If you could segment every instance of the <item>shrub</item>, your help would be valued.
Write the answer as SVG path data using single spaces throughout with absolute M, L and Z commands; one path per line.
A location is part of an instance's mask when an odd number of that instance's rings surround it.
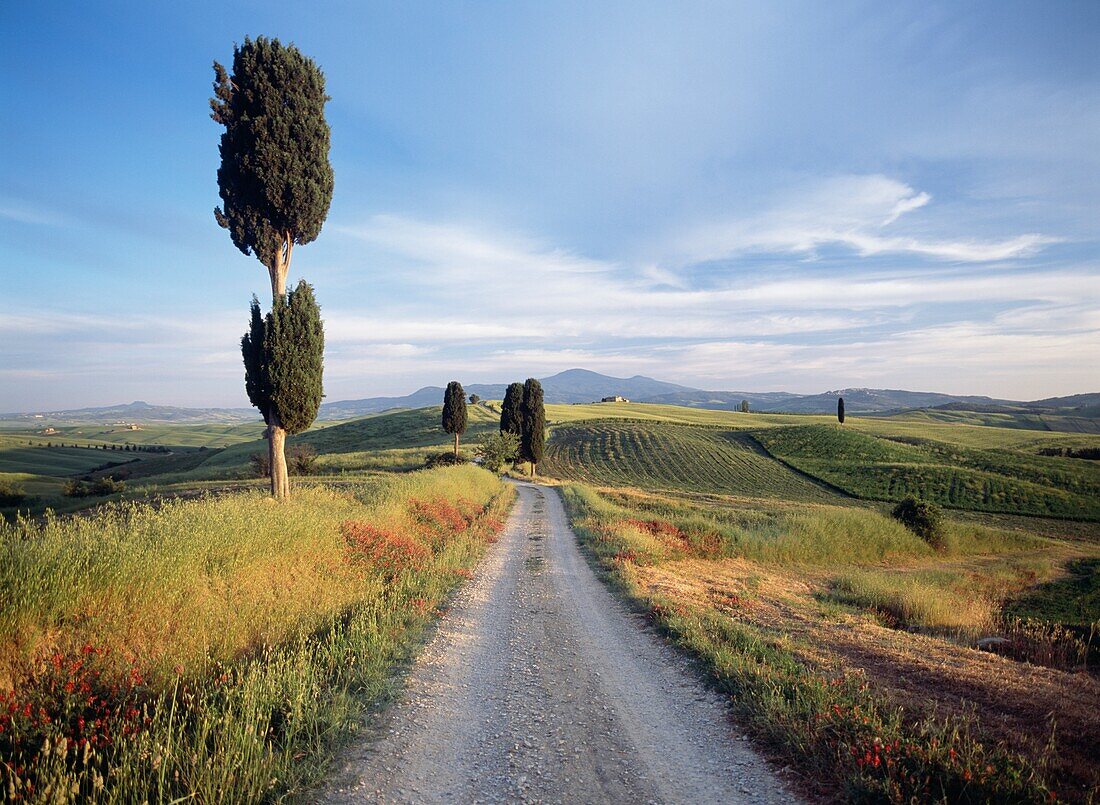
M 505 465 L 516 460 L 520 446 L 520 439 L 516 434 L 509 432 L 500 432 L 483 438 L 478 444 L 476 454 L 481 460 L 484 468 L 497 473 L 501 472 Z
M 22 504 L 26 498 L 25 492 L 22 486 L 13 481 L 0 479 L 0 506 L 16 506 Z
M 290 473 L 296 475 L 313 475 L 319 473 L 319 468 L 317 465 L 317 453 L 310 445 L 296 445 L 290 451 Z
M 443 453 L 429 455 L 425 460 L 425 468 L 433 468 L 443 466 L 455 466 L 465 464 L 469 461 L 468 457 L 460 453 L 445 452 Z
M 269 456 L 265 454 L 257 453 L 251 455 L 249 459 L 251 469 L 256 477 L 261 477 L 265 478 L 270 476 L 270 465 Z
M 67 481 L 63 489 L 63 495 L 75 498 L 105 496 L 124 491 L 125 485 L 124 481 L 114 479 L 110 477 L 102 477 L 94 480 L 74 479 Z
M 936 550 L 945 550 L 946 544 L 941 509 L 935 504 L 908 497 L 897 504 L 892 513 L 893 517 L 924 540 Z

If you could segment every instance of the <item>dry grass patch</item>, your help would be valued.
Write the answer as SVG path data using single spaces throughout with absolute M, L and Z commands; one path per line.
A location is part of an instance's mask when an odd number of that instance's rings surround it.
M 649 610 L 656 625 L 705 662 L 757 737 L 806 775 L 807 787 L 834 797 L 888 801 L 1019 801 L 1048 798 L 1086 800 L 1100 791 L 1100 775 L 1092 759 L 1100 742 L 1100 684 L 1095 677 L 1027 664 L 971 648 L 960 636 L 974 637 L 1000 624 L 997 605 L 1002 597 L 1056 574 L 1059 563 L 1080 549 L 1018 534 L 969 523 L 957 528 L 955 542 L 942 554 L 894 529 L 877 530 L 883 515 L 860 508 L 847 513 L 820 506 L 743 512 L 666 495 L 620 491 L 605 499 L 591 490 L 569 486 L 562 489 L 577 531 L 623 592 Z M 658 517 L 683 532 L 708 526 L 728 536 L 726 558 L 634 551 L 653 536 L 628 524 Z M 845 545 L 851 535 L 864 536 L 870 545 Z

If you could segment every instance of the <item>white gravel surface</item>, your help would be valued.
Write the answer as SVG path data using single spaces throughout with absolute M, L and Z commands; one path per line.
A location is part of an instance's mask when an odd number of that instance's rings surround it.
M 733 722 L 722 696 L 703 685 L 683 659 L 610 594 L 581 556 L 556 490 L 517 483 L 518 499 L 502 536 L 457 598 L 411 671 L 403 697 L 385 713 L 378 731 L 342 755 L 337 772 L 317 794 L 320 801 L 339 803 L 367 801 L 427 803 L 508 802 L 784 802 L 798 799 L 753 750 Z

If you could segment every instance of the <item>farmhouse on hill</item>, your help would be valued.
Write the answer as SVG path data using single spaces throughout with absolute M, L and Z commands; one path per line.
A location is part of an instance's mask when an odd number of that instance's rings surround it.
M 630 403 L 629 399 L 621 396 L 610 396 L 602 398 L 601 402 L 606 403 L 613 402 Z

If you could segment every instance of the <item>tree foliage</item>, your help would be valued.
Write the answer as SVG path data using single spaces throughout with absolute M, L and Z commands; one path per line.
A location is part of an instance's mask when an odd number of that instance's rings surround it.
M 245 384 L 250 401 L 259 409 L 266 422 L 270 422 L 272 414 L 276 414 L 281 427 L 293 435 L 307 429 L 315 420 L 323 395 L 323 363 L 324 335 L 320 312 L 310 285 L 301 280 L 295 289 L 277 299 L 273 311 L 261 319 L 258 300 L 253 297 L 249 332 L 242 337 L 241 344 L 246 373 Z
M 490 471 L 499 473 L 505 465 L 516 460 L 520 447 L 520 439 L 516 434 L 508 432 L 500 432 L 483 437 L 478 444 L 476 454 L 482 461 L 482 466 Z
M 476 393 L 469 396 L 469 402 L 473 405 L 477 405 L 481 400 L 480 396 Z
M 245 369 L 245 386 L 247 395 L 252 405 L 259 410 L 264 419 L 265 423 L 269 423 L 269 417 L 271 393 L 264 342 L 265 338 L 265 321 L 257 298 L 254 294 L 251 302 L 249 331 L 242 337 L 241 345 Z
M 845 420 L 845 410 L 844 401 L 842 397 L 838 398 L 837 412 L 837 416 L 839 423 L 843 424 Z
M 743 413 L 749 413 L 750 409 L 749 401 L 743 399 L 740 404 L 740 411 Z
M 454 453 L 457 457 L 459 436 L 465 432 L 467 428 L 468 418 L 465 393 L 461 384 L 457 381 L 451 381 L 446 388 L 444 398 L 442 414 L 442 428 L 446 433 L 455 435 Z
M 937 550 L 942 550 L 946 548 L 946 541 L 944 533 L 942 511 L 936 504 L 909 497 L 900 501 L 892 511 L 892 516 L 906 527 L 924 540 L 932 547 Z
M 545 432 L 546 426 L 543 388 L 537 379 L 529 378 L 523 386 L 521 450 L 522 458 L 536 465 L 541 462 L 544 454 L 546 436 Z
M 466 431 L 468 420 L 465 393 L 459 381 L 451 381 L 445 391 L 442 415 L 442 426 L 444 431 L 449 434 L 461 434 Z
M 212 119 L 225 127 L 220 144 L 221 164 L 217 173 L 222 206 L 214 210 L 217 223 L 228 230 L 235 246 L 245 255 L 254 254 L 271 271 L 282 258 L 289 264 L 289 252 L 294 244 L 306 244 L 316 239 L 327 216 L 335 181 L 329 160 L 330 130 L 323 111 L 327 99 L 324 75 L 315 63 L 293 46 L 261 36 L 234 49 L 231 73 L 214 61 L 214 97 L 210 102 Z
M 513 434 L 518 437 L 522 437 L 523 427 L 523 414 L 522 410 L 524 387 L 522 383 L 514 382 L 507 387 L 501 408 L 500 432 Z

